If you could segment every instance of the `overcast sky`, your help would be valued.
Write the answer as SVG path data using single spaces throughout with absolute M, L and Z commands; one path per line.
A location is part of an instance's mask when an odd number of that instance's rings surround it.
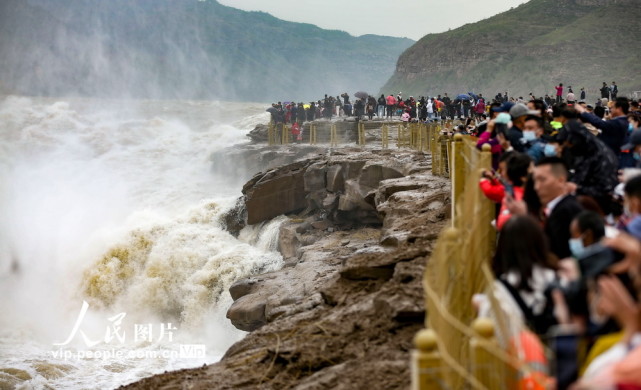
M 441 32 L 469 23 L 478 21 L 510 9 L 528 1 L 529 0 L 409 0 L 403 1 L 391 0 L 235 0 L 217 0 L 222 4 L 245 10 L 263 11 L 283 20 L 314 24 L 325 29 L 343 30 L 353 35 L 373 34 L 412 38 L 416 41 L 428 33 Z

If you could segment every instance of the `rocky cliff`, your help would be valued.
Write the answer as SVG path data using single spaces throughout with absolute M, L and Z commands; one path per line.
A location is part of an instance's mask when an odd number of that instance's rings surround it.
M 596 92 L 603 82 L 617 81 L 621 95 L 641 89 L 641 79 L 635 70 L 641 59 L 641 43 L 636 37 L 641 29 L 641 8 L 638 0 L 532 0 L 523 5 L 488 19 L 443 33 L 427 35 L 403 53 L 398 60 L 395 73 L 382 89 L 383 93 L 402 91 L 412 95 L 475 92 L 491 96 L 506 90 L 513 96 L 526 96 L 530 91 L 539 96 L 554 91 L 552 87 L 562 81 L 566 86 L 585 87 L 589 98 L 597 98 Z
M 409 354 L 414 334 L 422 327 L 425 315 L 421 277 L 438 233 L 446 223 L 449 210 L 449 183 L 447 179 L 430 176 L 430 157 L 416 152 L 363 150 L 359 148 L 346 148 L 337 153 L 328 153 L 301 160 L 258 174 L 246 184 L 241 206 L 254 223 L 270 218 L 263 210 L 273 208 L 288 214 L 291 219 L 280 228 L 279 248 L 285 259 L 285 267 L 281 270 L 237 281 L 229 291 L 235 301 L 227 315 L 238 328 L 251 331 L 245 338 L 231 347 L 219 363 L 205 367 L 168 373 L 151 377 L 125 387 L 129 389 L 295 389 L 335 388 L 340 389 L 404 389 L 410 385 Z

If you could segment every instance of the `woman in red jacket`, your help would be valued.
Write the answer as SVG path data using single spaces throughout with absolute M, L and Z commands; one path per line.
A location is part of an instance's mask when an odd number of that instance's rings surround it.
M 479 184 L 481 189 L 487 198 L 497 203 L 501 203 L 501 207 L 496 222 L 497 230 L 501 230 L 503 226 L 512 216 L 509 211 L 507 205 L 507 197 L 509 196 L 513 199 L 519 201 L 523 199 L 526 180 L 531 166 L 532 160 L 528 155 L 516 152 L 510 152 L 503 155 L 499 163 L 499 169 L 498 173 L 484 172 Z

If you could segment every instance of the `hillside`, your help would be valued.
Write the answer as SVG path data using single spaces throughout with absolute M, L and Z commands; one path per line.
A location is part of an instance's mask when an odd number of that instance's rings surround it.
M 359 90 L 376 91 L 393 72 L 397 56 L 414 42 L 408 39 L 374 36 L 354 37 L 344 32 L 324 30 L 312 25 L 282 21 L 262 12 L 247 12 L 224 6 L 213 0 L 3 0 L 0 5 L 0 85 L 5 92 L 41 95 L 68 95 L 151 98 L 211 98 L 258 101 L 320 98 L 325 93 L 355 92 Z
M 401 91 L 416 95 L 448 92 L 452 94 L 471 91 L 493 96 L 498 92 L 508 90 L 512 96 L 526 96 L 531 91 L 538 95 L 554 92 L 553 87 L 560 82 L 578 89 L 584 86 L 588 92 L 588 98 L 596 97 L 597 90 L 603 82 L 617 81 L 621 95 L 641 90 L 641 79 L 637 69 L 641 59 L 641 43 L 636 37 L 641 29 L 641 0 L 532 0 L 522 5 L 488 19 L 443 33 L 426 35 L 400 56 L 395 72 L 382 89 L 383 93 Z

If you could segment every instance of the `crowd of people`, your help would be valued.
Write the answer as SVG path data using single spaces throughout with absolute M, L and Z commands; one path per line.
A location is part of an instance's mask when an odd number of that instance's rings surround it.
M 611 88 L 604 84 L 603 99 L 593 106 L 585 103 L 585 94 L 577 98 L 570 88 L 566 96 L 560 83 L 554 101 L 532 98 L 524 103 L 498 96 L 488 106 L 487 117 L 467 127 L 459 127 L 455 131 L 478 135 L 478 149 L 490 144 L 493 169 L 484 171 L 479 179 L 479 185 L 484 195 L 496 204 L 495 226 L 498 238 L 492 266 L 497 280 L 495 290 L 503 309 L 518 329 L 530 329 L 551 346 L 554 353 L 549 372 L 540 374 L 552 381 L 557 389 L 641 389 L 641 113 L 637 102 L 618 96 L 616 84 Z M 480 295 L 475 302 L 481 311 L 483 299 Z
M 492 154 L 492 169 L 484 171 L 479 179 L 481 191 L 496 204 L 495 226 L 498 236 L 492 267 L 496 277 L 496 291 L 504 311 L 510 313 L 511 329 L 529 329 L 538 335 L 537 341 L 550 343 L 555 355 L 546 372 L 538 370 L 559 389 L 641 389 L 641 114 L 638 101 L 618 96 L 618 88 L 614 82 L 609 86 L 605 83 L 591 105 L 584 87 L 576 95 L 571 87 L 555 86 L 556 93 L 537 98 L 532 93 L 526 99 L 509 97 L 507 92 L 498 94 L 488 102 L 481 94 L 443 95 L 403 99 L 401 95 L 359 96 L 353 106 L 347 93 L 308 104 L 298 103 L 273 104 L 271 111 L 274 122 L 296 124 L 321 118 L 346 115 L 386 118 L 398 117 L 404 121 L 424 121 L 459 118 L 464 120 L 463 124 L 445 131 L 477 135 L 479 150 L 488 143 Z M 491 310 L 480 295 L 474 299 L 480 312 Z
M 326 95 L 323 99 L 307 103 L 285 102 L 273 103 L 268 110 L 272 115 L 272 121 L 276 123 L 297 124 L 301 125 L 305 122 L 336 117 L 354 117 L 358 120 L 367 117 L 371 120 L 375 117 L 379 119 L 400 119 L 404 121 L 414 121 L 427 122 L 435 120 L 479 118 L 489 112 L 489 105 L 496 103 L 524 103 L 535 100 L 540 100 L 548 107 L 565 102 L 571 104 L 588 102 L 588 98 L 585 87 L 580 88 L 578 97 L 570 85 L 565 94 L 565 86 L 561 83 L 555 87 L 556 95 L 547 94 L 537 99 L 531 92 L 527 98 L 510 96 L 507 91 L 503 93 L 499 93 L 492 99 L 487 99 L 481 94 L 475 94 L 470 92 L 451 97 L 446 93 L 432 97 L 426 96 L 403 98 L 402 93 L 386 95 L 382 94 L 377 98 L 363 92 L 356 93 L 354 103 L 346 92 L 336 97 Z M 609 87 L 605 81 L 600 89 L 600 98 L 595 100 L 593 106 L 598 107 L 605 107 L 609 101 L 615 101 L 618 95 L 618 87 L 614 81 Z

